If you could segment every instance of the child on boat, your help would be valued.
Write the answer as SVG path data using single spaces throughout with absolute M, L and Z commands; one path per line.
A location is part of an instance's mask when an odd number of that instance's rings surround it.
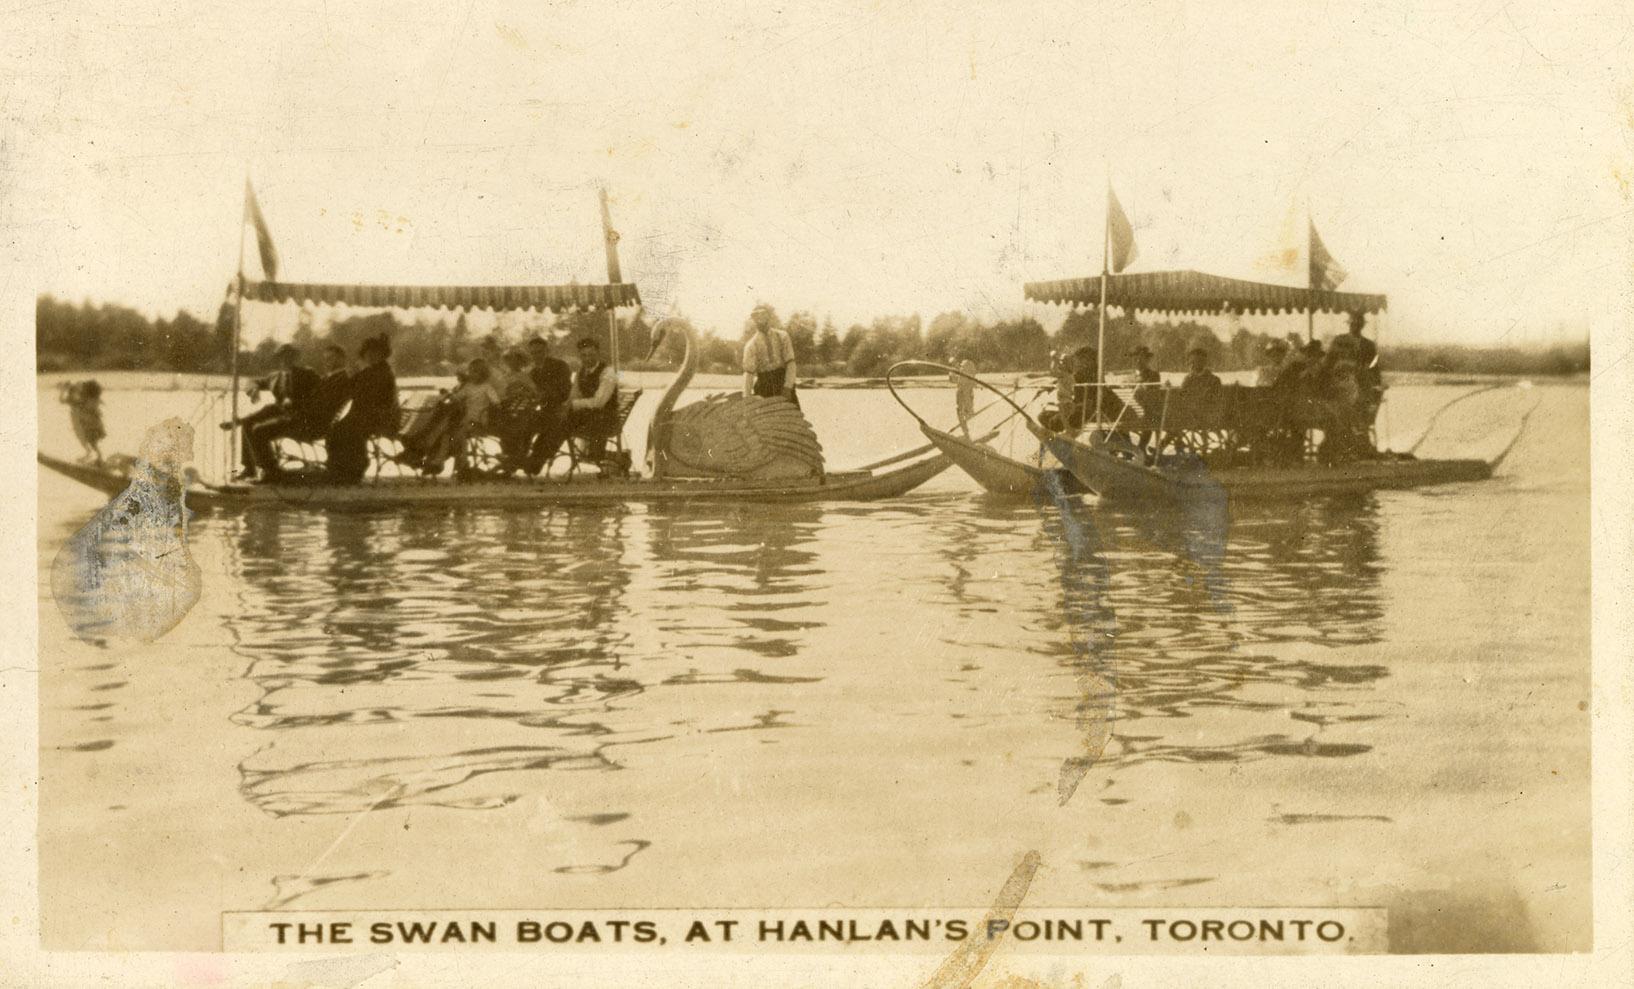
M 467 479 L 472 475 L 467 448 L 470 438 L 488 433 L 490 416 L 501 405 L 502 397 L 492 381 L 492 372 L 486 359 L 477 357 L 468 364 L 464 382 L 449 396 L 457 405 L 458 413 L 449 435 L 453 453 L 456 478 Z
M 101 467 L 103 460 L 99 446 L 100 442 L 106 435 L 101 409 L 101 386 L 95 379 L 82 382 L 67 382 L 59 386 L 59 400 L 70 407 L 70 416 L 75 435 L 83 450 L 80 462 L 92 462 Z

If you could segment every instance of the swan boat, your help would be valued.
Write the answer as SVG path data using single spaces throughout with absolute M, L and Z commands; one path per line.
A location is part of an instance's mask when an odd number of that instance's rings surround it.
M 396 437 L 373 440 L 373 471 L 359 484 L 326 483 L 321 469 L 274 483 L 212 483 L 180 465 L 174 473 L 157 469 L 152 457 L 116 455 L 94 466 L 36 452 L 38 463 L 47 470 L 114 497 L 138 479 L 165 484 L 195 510 L 224 510 L 286 507 L 325 510 L 473 505 L 525 508 L 580 504 L 725 502 L 761 503 L 874 500 L 905 494 L 945 470 L 952 462 L 931 443 L 849 469 L 829 470 L 814 431 L 797 406 L 783 399 L 719 395 L 676 407 L 697 369 L 697 346 L 686 323 L 665 319 L 654 326 L 657 347 L 670 323 L 679 326 L 686 342 L 680 368 L 659 399 L 647 433 L 643 471 L 615 470 L 580 473 L 575 460 L 565 474 L 469 480 L 421 476 L 395 463 Z M 247 279 L 244 273 L 241 235 L 239 272 L 228 292 L 236 308 L 232 388 L 232 420 L 237 422 L 238 360 L 245 302 L 401 310 L 430 309 L 606 313 L 613 374 L 618 366 L 616 309 L 642 304 L 636 284 L 623 281 L 604 191 L 601 208 L 608 273 L 607 285 L 439 286 L 316 284 Z M 170 450 L 191 427 L 214 430 L 213 415 L 190 424 L 171 419 L 162 448 Z M 620 414 L 627 418 L 633 403 L 621 401 Z M 612 442 L 623 452 L 622 426 Z M 230 433 L 236 450 L 238 429 Z
M 1002 496 L 1033 496 L 1060 484 L 1115 502 L 1190 502 L 1221 499 L 1287 499 L 1484 480 L 1490 478 L 1519 438 L 1520 429 L 1497 456 L 1489 459 L 1418 459 L 1412 450 L 1323 465 L 1309 456 L 1278 466 L 1259 464 L 1242 455 L 1242 436 L 1264 389 L 1224 385 L 1223 398 L 1210 408 L 1186 408 L 1165 385 L 1162 413 L 1150 421 L 1135 410 L 1133 388 L 1109 380 L 1099 383 L 1132 410 L 1118 422 L 1078 430 L 1050 428 L 991 384 L 948 366 L 911 360 L 893 367 L 887 377 L 912 364 L 971 380 L 1008 403 L 1040 443 L 1033 463 L 1003 454 L 978 437 L 963 436 L 933 425 L 907 404 L 892 385 L 892 394 L 917 421 L 926 438 L 989 493 Z M 1098 305 L 1171 313 L 1276 313 L 1303 312 L 1378 313 L 1387 306 L 1386 296 L 1300 288 L 1232 279 L 1191 271 L 1114 274 L 1025 285 L 1028 300 L 1071 305 Z M 1125 437 L 1142 432 L 1181 439 L 1180 446 L 1147 461 Z M 1530 410 L 1520 419 L 1523 430 Z
M 828 470 L 813 429 L 795 405 L 782 399 L 716 395 L 677 408 L 677 402 L 697 370 L 697 350 L 689 328 L 682 327 L 686 347 L 681 367 L 659 399 L 647 434 L 645 472 L 624 477 L 591 473 L 457 481 L 450 477 L 424 477 L 382 466 L 358 485 L 325 484 L 321 474 L 277 483 L 209 483 L 191 473 L 172 482 L 191 509 L 218 510 L 289 507 L 323 510 L 472 505 L 521 508 L 579 504 L 725 502 L 772 503 L 875 500 L 905 494 L 945 470 L 952 462 L 930 443 L 851 469 Z M 36 460 L 46 469 L 104 493 L 118 496 L 130 483 L 139 459 L 115 454 L 104 466 L 75 463 L 39 452 Z

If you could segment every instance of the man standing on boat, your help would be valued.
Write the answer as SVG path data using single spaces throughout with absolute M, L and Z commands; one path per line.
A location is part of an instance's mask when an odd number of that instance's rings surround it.
M 617 405 L 616 375 L 602 359 L 599 344 L 595 338 L 587 337 L 578 341 L 580 369 L 575 379 L 568 407 L 567 424 L 570 435 L 584 439 L 587 445 L 585 459 L 598 463 L 604 458 L 607 443 L 619 429 Z
M 786 331 L 773 325 L 775 317 L 772 308 L 765 304 L 760 304 L 751 312 L 750 321 L 753 332 L 743 351 L 744 384 L 743 397 L 756 396 L 769 398 L 784 397 L 798 406 L 799 402 L 795 392 L 796 372 L 795 350 L 791 337 Z
M 536 476 L 549 465 L 568 435 L 568 406 L 573 390 L 572 372 L 567 363 L 552 354 L 549 342 L 536 336 L 529 340 L 527 347 L 531 365 L 528 374 L 538 394 L 538 420 L 532 435 L 532 445 L 523 465 L 528 476 Z
M 1375 453 L 1370 434 L 1381 404 L 1384 388 L 1376 343 L 1364 336 L 1365 313 L 1355 312 L 1350 315 L 1349 331 L 1343 339 L 1353 341 L 1347 347 L 1353 351 L 1357 383 L 1360 392 L 1358 408 L 1363 436 L 1358 438 L 1358 445 L 1364 452 Z

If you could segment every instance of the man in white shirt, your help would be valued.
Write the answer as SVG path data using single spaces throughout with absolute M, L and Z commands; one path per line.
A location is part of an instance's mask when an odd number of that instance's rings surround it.
M 754 331 L 744 348 L 743 357 L 744 378 L 743 393 L 746 398 L 752 395 L 770 398 L 783 397 L 799 406 L 795 393 L 796 369 L 794 346 L 790 335 L 785 331 L 772 325 L 774 316 L 771 307 L 761 304 L 754 309 L 750 318 Z
M 577 343 L 580 368 L 574 379 L 568 407 L 568 427 L 571 434 L 587 441 L 586 460 L 599 463 L 605 453 L 606 444 L 619 429 L 615 374 L 601 358 L 599 343 L 593 338 L 585 337 Z

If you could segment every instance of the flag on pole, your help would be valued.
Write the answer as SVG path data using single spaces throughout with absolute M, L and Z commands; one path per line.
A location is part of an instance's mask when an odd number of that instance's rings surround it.
M 268 281 L 277 281 L 278 256 L 267 225 L 250 182 L 246 178 L 245 203 L 245 219 L 254 226 L 262 266 L 265 277 Z
M 1349 274 L 1331 255 L 1326 248 L 1316 230 L 1313 223 L 1309 223 L 1309 288 L 1331 291 L 1337 288 Z
M 1131 224 L 1115 195 L 1109 187 L 1108 194 L 1108 225 L 1111 254 L 1109 262 L 1111 272 L 1120 273 L 1135 260 L 1138 253 Z

